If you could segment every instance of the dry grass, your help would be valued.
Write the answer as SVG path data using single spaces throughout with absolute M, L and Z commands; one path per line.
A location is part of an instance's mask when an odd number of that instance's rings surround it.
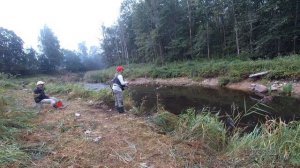
M 41 150 L 43 155 L 39 159 L 33 160 L 29 167 L 126 167 L 144 167 L 189 167 L 207 165 L 218 165 L 218 162 L 211 162 L 214 157 L 208 156 L 207 150 L 200 141 L 181 142 L 179 143 L 170 136 L 157 133 L 153 130 L 154 126 L 144 118 L 140 118 L 130 114 L 120 114 L 104 105 L 96 108 L 80 99 L 75 99 L 68 102 L 68 108 L 60 110 L 54 110 L 49 106 L 45 106 L 43 110 L 33 122 L 36 127 L 33 131 L 22 135 L 23 143 L 26 146 L 42 146 Z M 24 91 L 16 91 L 23 102 L 28 108 L 32 106 L 31 93 Z M 75 113 L 82 114 L 76 118 Z M 99 141 L 95 142 L 96 137 Z

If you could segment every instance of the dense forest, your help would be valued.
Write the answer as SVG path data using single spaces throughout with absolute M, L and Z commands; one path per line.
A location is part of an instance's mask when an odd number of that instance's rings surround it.
M 292 54 L 300 54 L 300 25 L 299 21 L 300 9 L 300 0 L 124 0 L 122 4 L 120 16 L 117 24 L 110 27 L 102 27 L 103 35 L 102 47 L 103 51 L 103 55 L 110 65 L 118 63 L 157 63 L 162 64 L 170 61 L 187 60 L 203 58 L 211 59 L 216 58 L 243 57 L 252 59 L 263 58 L 270 58 Z
M 37 74 L 35 73 L 44 74 L 55 73 L 59 71 L 62 72 L 62 71 L 75 72 L 99 69 L 103 66 L 103 62 L 100 55 L 99 47 L 93 46 L 88 49 L 84 41 L 78 44 L 78 51 L 73 51 L 66 49 L 60 48 L 60 43 L 58 39 L 49 27 L 45 25 L 40 31 L 39 39 L 39 43 L 38 50 L 31 48 L 23 48 L 24 41 L 12 31 L 4 28 L 0 27 L 0 72 L 8 73 L 18 75 Z
M 47 73 L 51 73 L 64 70 L 74 72 L 92 70 L 118 64 L 147 63 L 164 64 L 168 62 L 200 59 L 201 58 L 213 59 L 220 58 L 266 59 L 293 54 L 300 54 L 300 0 L 124 0 L 121 5 L 119 19 L 113 26 L 108 27 L 102 26 L 101 29 L 103 36 L 98 46 L 94 46 L 88 49 L 84 42 L 79 43 L 77 52 L 61 48 L 58 39 L 49 27 L 45 26 L 40 30 L 38 50 L 23 47 L 24 41 L 11 30 L 0 27 L 0 72 L 16 74 Z

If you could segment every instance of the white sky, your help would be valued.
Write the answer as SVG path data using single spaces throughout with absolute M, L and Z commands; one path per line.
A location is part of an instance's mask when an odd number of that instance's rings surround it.
M 61 48 L 74 49 L 74 50 L 78 48 L 78 43 L 85 41 L 87 46 L 95 45 L 99 45 L 99 38 L 101 38 L 101 25 L 109 26 L 116 22 L 119 15 L 119 11 L 122 0 L 0 0 L 0 26 L 13 31 L 20 37 L 22 38 L 25 43 L 25 47 L 33 46 L 33 48 L 37 48 L 39 33 L 45 24 L 52 30 L 60 42 Z

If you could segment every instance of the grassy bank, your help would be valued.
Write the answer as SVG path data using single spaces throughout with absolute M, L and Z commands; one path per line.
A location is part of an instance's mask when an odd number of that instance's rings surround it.
M 219 120 L 217 116 L 212 115 L 208 112 L 203 111 L 201 114 L 196 114 L 195 110 L 189 109 L 186 113 L 179 116 L 166 112 L 159 113 L 153 117 L 153 122 L 161 128 L 161 130 L 181 141 L 186 141 L 191 142 L 200 141 L 221 159 L 225 161 L 227 166 L 232 167 L 295 167 L 300 166 L 300 147 L 299 143 L 300 137 L 300 123 L 299 121 L 286 124 L 280 121 L 271 120 L 262 125 L 257 127 L 252 133 L 243 133 L 239 130 L 235 130 L 232 136 L 226 136 L 226 129 L 223 123 Z
M 208 60 L 202 59 L 204 60 L 192 61 L 180 62 L 166 63 L 166 65 L 161 66 L 146 64 L 133 64 L 126 66 L 124 73 L 127 78 L 147 77 L 154 78 L 164 78 L 183 77 L 187 77 L 197 79 L 215 77 L 220 77 L 221 83 L 225 83 L 238 81 L 247 78 L 249 74 L 264 71 L 269 71 L 269 74 L 264 77 L 270 79 L 300 79 L 300 55 L 292 55 L 294 56 L 280 57 L 270 60 L 258 60 L 254 61 L 252 60 L 230 59 Z M 89 82 L 104 82 L 108 81 L 112 78 L 115 71 L 115 66 L 105 70 L 97 71 L 91 71 L 86 73 L 84 79 Z

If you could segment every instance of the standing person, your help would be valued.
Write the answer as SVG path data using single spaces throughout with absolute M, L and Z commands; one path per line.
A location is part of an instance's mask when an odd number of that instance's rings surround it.
M 37 87 L 36 88 L 34 91 L 34 99 L 36 103 L 43 103 L 50 104 L 55 108 L 57 108 L 56 102 L 58 101 L 57 99 L 53 97 L 49 97 L 49 96 L 45 94 L 44 90 L 45 90 L 44 84 L 46 83 L 42 81 L 38 81 L 36 84 Z
M 120 113 L 124 113 L 123 97 L 123 93 L 122 93 L 126 86 L 127 86 L 128 82 L 126 80 L 125 82 L 122 74 L 124 70 L 123 66 L 119 66 L 116 68 L 116 72 L 114 77 L 112 81 L 113 83 L 112 89 L 114 94 L 115 100 L 115 106 L 118 112 Z

